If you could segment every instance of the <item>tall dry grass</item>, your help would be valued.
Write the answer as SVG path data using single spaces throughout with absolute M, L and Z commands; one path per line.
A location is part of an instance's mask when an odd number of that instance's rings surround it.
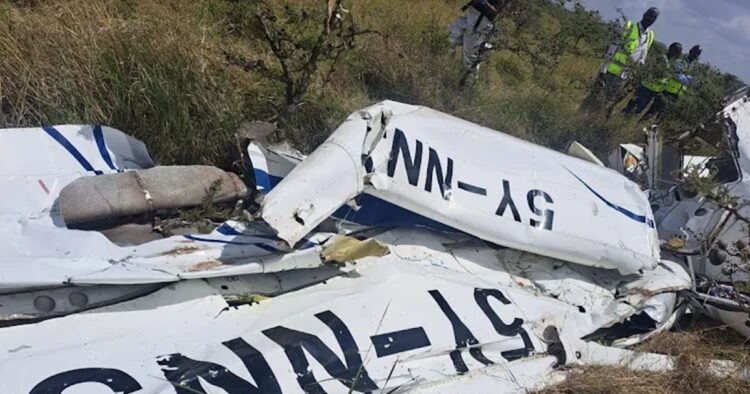
M 222 60 L 217 54 L 218 31 L 215 17 L 204 2 L 87 0 L 83 1 L 46 1 L 23 7 L 5 4 L 0 29 L 0 125 L 5 126 L 30 126 L 65 123 L 102 123 L 117 127 L 146 141 L 159 160 L 166 163 L 184 162 L 221 163 L 226 155 L 221 144 L 241 120 L 236 118 L 243 108 L 243 99 L 224 70 Z
M 634 372 L 625 368 L 609 367 L 597 367 L 575 368 L 565 382 L 542 391 L 545 394 L 570 394 L 574 393 L 593 394 L 652 394 L 713 393 L 740 394 L 750 392 L 750 382 L 727 378 L 719 378 L 707 372 L 707 360 L 730 360 L 745 368 L 750 368 L 750 343 L 743 337 L 727 328 L 705 319 L 688 319 L 673 331 L 662 333 L 642 344 L 636 350 L 670 355 L 676 357 L 677 367 L 674 371 L 667 373 Z
M 232 134 L 241 121 L 272 119 L 282 100 L 283 86 L 226 62 L 223 53 L 228 51 L 274 64 L 269 50 L 259 41 L 233 34 L 227 21 L 233 3 L 222 0 L 181 1 L 177 0 L 45 0 L 5 3 L 0 8 L 0 126 L 7 127 L 68 123 L 102 123 L 116 127 L 145 141 L 160 163 L 210 163 L 227 167 Z M 578 112 L 578 106 L 598 65 L 599 59 L 565 55 L 559 63 L 537 71 L 528 56 L 506 50 L 494 51 L 475 82 L 462 90 L 457 83 L 462 72 L 459 57 L 449 55 L 446 28 L 460 13 L 461 1 L 417 0 L 405 2 L 372 0 L 346 3 L 359 28 L 381 32 L 359 37 L 356 47 L 341 58 L 328 82 L 320 74 L 313 82 L 303 104 L 289 122 L 286 137 L 304 150 L 311 150 L 325 138 L 348 113 L 379 100 L 390 99 L 429 106 L 562 151 L 573 140 L 580 140 L 602 156 L 619 141 L 631 139 L 637 132 L 633 122 Z M 289 0 L 274 3 L 282 13 L 286 3 L 308 7 L 325 7 L 325 1 Z M 516 34 L 512 25 L 503 25 L 503 34 Z M 560 28 L 552 19 L 546 29 Z

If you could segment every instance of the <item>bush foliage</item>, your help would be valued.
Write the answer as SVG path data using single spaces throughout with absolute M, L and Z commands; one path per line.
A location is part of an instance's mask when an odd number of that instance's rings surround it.
M 617 32 L 618 21 L 604 22 L 600 16 L 568 1 L 530 0 L 512 2 L 500 20 L 494 48 L 475 81 L 462 89 L 458 84 L 462 71 L 459 58 L 449 53 L 446 27 L 459 15 L 463 0 L 412 0 L 404 3 L 390 0 L 345 0 L 308 81 L 301 77 L 329 14 L 329 0 L 198 0 L 189 2 L 176 0 L 3 1 L 0 12 L 0 126 L 9 127 L 72 123 L 100 123 L 113 126 L 144 140 L 161 164 L 206 163 L 227 167 L 233 132 L 244 120 L 284 120 L 285 137 L 307 152 L 321 142 L 349 112 L 386 98 L 428 106 L 560 150 L 576 139 L 602 156 L 615 144 L 640 137 L 638 120 L 579 111 L 580 104 L 596 74 L 603 52 Z M 669 132 L 679 132 L 713 116 L 722 97 L 741 83 L 735 78 L 705 64 L 696 69 L 700 84 L 665 115 L 661 125 Z M 283 48 L 291 60 L 283 67 L 264 34 L 260 20 L 270 23 L 276 34 L 286 39 Z M 288 85 L 281 76 L 288 65 L 296 95 L 290 100 Z

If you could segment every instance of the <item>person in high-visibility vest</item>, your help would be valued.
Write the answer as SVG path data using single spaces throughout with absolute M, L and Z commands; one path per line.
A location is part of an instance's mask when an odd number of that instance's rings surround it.
M 670 45 L 666 54 L 659 59 L 658 64 L 650 69 L 650 74 L 644 79 L 632 98 L 621 113 L 630 115 L 639 114 L 655 100 L 667 87 L 674 88 L 670 83 L 674 77 L 673 74 L 680 66 L 682 51 L 682 45 L 676 41 Z M 655 106 L 662 105 L 660 100 Z M 659 111 L 661 108 L 655 108 L 654 111 Z
M 699 58 L 703 48 L 699 45 L 696 45 L 691 48 L 687 57 L 678 59 L 675 62 L 672 76 L 670 76 L 663 92 L 667 98 L 674 101 L 686 91 L 688 86 L 692 83 L 694 78 L 689 73 Z
M 624 31 L 619 43 L 610 45 L 606 58 L 592 87 L 588 96 L 582 103 L 582 108 L 587 110 L 598 107 L 604 107 L 611 111 L 612 103 L 618 103 L 623 96 L 619 89 L 624 80 L 628 79 L 628 71 L 634 65 L 641 65 L 645 63 L 649 51 L 655 39 L 655 33 L 649 28 L 658 20 L 659 12 L 658 8 L 652 7 L 645 12 L 640 22 L 627 21 L 624 27 Z
M 702 47 L 699 45 L 695 45 L 690 50 L 687 57 L 675 59 L 672 66 L 672 73 L 666 80 L 663 91 L 655 98 L 654 103 L 644 116 L 644 118 L 655 116 L 659 117 L 664 111 L 668 104 L 676 102 L 686 91 L 689 85 L 693 83 L 694 77 L 689 74 L 692 69 L 697 62 L 702 52 Z
M 674 70 L 674 75 L 670 78 L 664 91 L 666 97 L 672 100 L 675 100 L 681 96 L 694 81 L 694 77 L 690 74 L 692 69 L 698 61 L 702 51 L 702 47 L 699 45 L 695 45 L 690 50 L 686 58 L 680 59 L 676 62 Z

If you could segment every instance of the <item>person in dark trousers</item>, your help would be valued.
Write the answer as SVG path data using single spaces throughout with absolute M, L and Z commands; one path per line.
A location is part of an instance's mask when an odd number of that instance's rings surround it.
M 588 111 L 597 108 L 605 108 L 609 114 L 617 102 L 621 100 L 623 95 L 621 86 L 628 77 L 628 71 L 635 65 L 641 65 L 645 63 L 649 51 L 655 39 L 655 33 L 649 28 L 658 20 L 659 12 L 658 8 L 652 7 L 644 13 L 640 22 L 627 21 L 624 27 L 624 31 L 619 42 L 610 45 L 605 61 L 600 69 L 595 82 L 591 88 L 589 94 L 582 103 L 581 108 Z
M 658 120 L 669 105 L 675 103 L 686 91 L 688 86 L 692 84 L 694 77 L 689 74 L 694 66 L 697 62 L 702 52 L 702 47 L 699 45 L 695 45 L 690 50 L 687 57 L 680 57 L 671 64 L 672 72 L 670 76 L 666 80 L 663 91 L 655 98 L 654 103 L 646 113 L 643 118 L 649 118 L 654 117 Z
M 694 45 L 690 50 L 687 57 L 679 59 L 675 62 L 673 75 L 670 78 L 664 91 L 669 99 L 674 100 L 685 93 L 690 85 L 694 83 L 694 76 L 692 75 L 692 71 L 696 64 L 697 64 L 702 53 L 702 47 L 699 45 Z
M 656 108 L 655 111 L 659 111 L 663 103 L 660 96 L 667 86 L 677 65 L 681 59 L 682 55 L 682 45 L 676 41 L 670 45 L 666 54 L 658 59 L 655 65 L 648 70 L 650 75 L 646 76 L 632 98 L 621 113 L 628 115 L 634 115 L 639 114 L 658 98 L 660 104 L 655 104 Z
M 694 45 L 690 50 L 687 58 L 689 70 L 690 68 L 691 70 L 698 61 L 702 53 L 702 46 L 700 45 Z
M 494 21 L 498 15 L 507 4 L 509 0 L 472 0 L 462 8 L 465 13 L 449 26 L 449 40 L 452 48 L 462 47 L 462 59 L 465 70 L 469 72 L 474 72 L 478 70 L 484 48 L 488 41 L 494 30 Z

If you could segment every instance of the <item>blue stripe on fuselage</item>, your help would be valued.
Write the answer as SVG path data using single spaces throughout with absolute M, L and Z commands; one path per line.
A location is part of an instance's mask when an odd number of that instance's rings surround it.
M 629 218 L 633 220 L 647 225 L 652 228 L 655 228 L 655 223 L 644 215 L 639 215 L 625 208 L 610 202 L 597 192 L 584 181 L 579 177 L 567 168 L 563 167 L 580 182 L 592 193 L 597 197 L 609 207 L 619 212 Z
M 462 232 L 454 228 L 443 224 L 376 197 L 367 194 L 363 194 L 355 198 L 356 204 L 361 207 L 356 211 L 348 205 L 343 206 L 333 213 L 332 217 L 353 222 L 365 226 L 394 227 L 425 227 L 447 232 Z M 254 169 L 257 184 L 265 188 L 261 191 L 267 193 L 284 178 L 269 174 L 259 169 Z M 265 184 L 261 184 L 259 179 L 267 180 Z
M 83 168 L 87 171 L 91 171 L 98 175 L 102 174 L 102 171 L 96 170 L 93 167 L 90 163 L 73 144 L 54 127 L 46 127 L 42 129 L 58 143 L 65 149 L 67 150 L 70 155 L 74 157 Z
M 93 134 L 99 151 L 102 158 L 109 168 L 113 170 L 118 171 L 111 158 L 107 149 L 101 125 L 95 125 L 93 128 Z

